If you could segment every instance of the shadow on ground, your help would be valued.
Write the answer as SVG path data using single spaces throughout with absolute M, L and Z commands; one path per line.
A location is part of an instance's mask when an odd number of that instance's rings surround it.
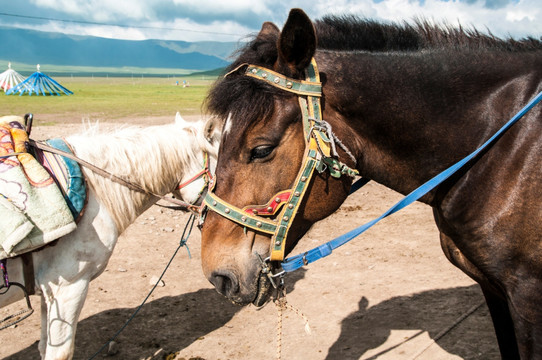
M 428 291 L 408 296 L 398 296 L 370 307 L 365 296 L 359 301 L 359 309 L 343 320 L 339 338 L 329 349 L 326 360 L 339 360 L 358 359 L 368 351 L 381 347 L 388 339 L 392 330 L 417 330 L 410 338 L 414 339 L 426 331 L 432 339 L 483 299 L 477 285 Z M 241 308 L 230 303 L 213 289 L 201 289 L 195 292 L 159 298 L 144 305 L 137 316 L 117 338 L 119 353 L 113 358 L 132 359 L 149 358 L 159 351 L 157 358 L 163 358 L 184 348 L 213 331 L 226 325 Z M 483 305 L 458 326 L 431 346 L 439 346 L 447 352 L 463 359 L 500 359 L 487 307 Z M 104 311 L 81 321 L 78 327 L 74 359 L 89 359 L 110 339 L 134 312 L 134 307 Z M 37 343 L 5 359 L 11 360 L 39 359 Z M 293 291 L 294 284 L 305 275 L 300 271 L 288 279 L 288 292 Z M 379 351 L 369 359 L 376 359 L 402 345 L 401 343 Z M 99 359 L 106 357 L 107 349 L 95 357 Z M 479 344 L 488 344 L 483 349 Z
M 457 321 L 463 315 L 484 300 L 478 285 L 427 291 L 407 296 L 394 297 L 370 307 L 367 300 L 364 296 L 359 303 L 359 309 L 351 314 L 342 321 L 341 332 L 339 337 L 329 350 L 326 360 L 339 360 L 358 359 L 369 350 L 378 348 L 388 340 L 392 330 L 413 330 L 414 333 L 396 344 L 374 352 L 372 356 L 365 359 L 376 359 L 395 350 L 404 344 L 427 332 L 430 338 L 437 341 L 433 346 L 439 346 L 448 353 L 458 356 L 463 359 L 500 359 L 499 351 L 487 306 L 483 304 L 467 318 L 439 339 L 434 339 Z M 422 346 L 420 351 L 426 346 Z
M 213 331 L 226 325 L 242 307 L 233 304 L 227 300 L 213 289 L 201 289 L 197 291 L 176 296 L 166 296 L 146 303 L 134 318 L 115 340 L 118 344 L 119 353 L 113 358 L 126 359 L 142 359 L 151 357 L 161 349 L 156 358 L 163 358 L 184 348 Z M 79 322 L 77 330 L 74 359 L 89 359 L 99 351 L 125 323 L 130 318 L 137 308 L 119 308 L 105 311 L 89 317 Z M 18 360 L 39 359 L 38 341 L 31 346 L 4 359 L 8 360 Z M 293 291 L 296 282 L 303 278 L 306 271 L 302 270 L 288 277 L 287 292 Z M 101 360 L 108 353 L 106 348 L 94 357 Z

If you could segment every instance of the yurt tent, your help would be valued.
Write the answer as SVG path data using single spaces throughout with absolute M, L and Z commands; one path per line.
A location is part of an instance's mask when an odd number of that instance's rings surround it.
M 38 63 L 37 67 L 37 71 L 31 75 L 25 80 L 14 87 L 10 89 L 6 92 L 7 95 L 16 94 L 22 95 L 27 92 L 30 95 L 34 94 L 39 95 L 55 95 L 59 96 L 63 93 L 67 95 L 73 94 L 73 92 L 67 89 L 61 85 L 56 81 L 47 75 L 40 72 L 40 66 Z
M 11 63 L 8 63 L 8 69 L 2 73 L 0 75 L 0 89 L 3 89 L 5 93 L 6 91 L 24 81 L 24 77 L 16 71 L 11 68 Z

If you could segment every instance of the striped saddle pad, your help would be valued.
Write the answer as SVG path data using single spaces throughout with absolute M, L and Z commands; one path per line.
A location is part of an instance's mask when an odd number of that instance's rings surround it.
M 33 148 L 33 155 L 37 160 L 51 175 L 55 180 L 63 195 L 69 208 L 71 211 L 76 222 L 81 218 L 87 201 L 87 192 L 85 180 L 79 164 L 75 161 L 66 157 L 39 149 Z M 73 153 L 71 149 L 63 139 L 57 138 L 46 140 L 47 145 L 66 152 Z

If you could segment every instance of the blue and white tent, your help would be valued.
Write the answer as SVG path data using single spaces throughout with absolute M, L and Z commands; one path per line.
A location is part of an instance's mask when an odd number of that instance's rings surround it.
M 8 63 L 8 70 L 7 70 L 0 74 L 0 89 L 1 89 L 5 92 L 25 80 L 23 76 L 11 68 L 11 63 Z
M 59 96 L 63 94 L 70 95 L 74 93 L 72 92 L 47 75 L 40 72 L 40 66 L 38 63 L 37 67 L 37 71 L 31 75 L 25 80 L 16 86 L 9 89 L 6 93 L 6 95 L 17 94 L 22 95 L 27 92 L 30 95 L 34 94 L 39 95 L 54 95 Z

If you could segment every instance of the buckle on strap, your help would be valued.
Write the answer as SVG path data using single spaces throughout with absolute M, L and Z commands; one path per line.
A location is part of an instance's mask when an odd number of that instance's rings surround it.
M 270 257 L 263 259 L 259 253 L 255 252 L 255 253 L 260 261 L 262 268 L 261 272 L 267 276 L 273 288 L 277 289 L 281 288 L 284 284 L 284 276 L 286 272 L 283 270 L 273 275 L 272 268 L 270 261 Z M 277 281 L 278 278 L 278 283 Z

